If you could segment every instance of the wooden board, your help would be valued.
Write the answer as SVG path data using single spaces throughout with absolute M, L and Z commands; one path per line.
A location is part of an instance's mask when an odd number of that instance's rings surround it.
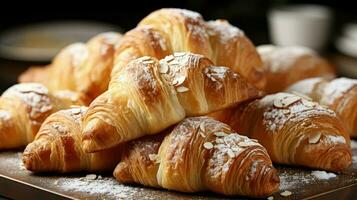
M 2 152 L 0 155 L 0 194 L 7 197 L 17 199 L 88 199 L 92 200 L 101 199 L 167 199 L 173 200 L 190 199 L 198 199 L 202 200 L 211 199 L 233 199 L 207 192 L 196 194 L 188 194 L 157 189 L 147 188 L 136 185 L 124 185 L 117 182 L 112 178 L 110 174 L 102 175 L 95 180 L 91 180 L 85 177 L 87 174 L 80 173 L 63 176 L 46 174 L 34 174 L 24 169 L 21 159 L 22 155 L 21 152 Z M 298 199 L 317 198 L 322 199 L 334 197 L 339 197 L 339 199 L 349 199 L 357 194 L 357 142 L 353 141 L 355 148 L 353 152 L 355 163 L 346 171 L 333 178 L 326 180 L 319 179 L 312 175 L 313 170 L 301 168 L 295 168 L 283 166 L 275 166 L 278 168 L 281 181 L 280 191 L 273 195 L 275 199 Z M 291 191 L 292 195 L 288 197 L 282 197 L 279 193 L 286 190 Z M 234 197 L 234 199 L 247 199 L 243 197 Z

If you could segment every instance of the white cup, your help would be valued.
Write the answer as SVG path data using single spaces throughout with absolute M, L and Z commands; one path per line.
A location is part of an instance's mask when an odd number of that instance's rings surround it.
M 275 8 L 271 10 L 268 14 L 269 26 L 271 38 L 273 43 L 277 45 L 288 46 L 293 45 L 306 46 L 314 49 L 318 51 L 322 50 L 327 43 L 329 35 L 332 18 L 332 13 L 330 9 L 324 6 L 318 5 L 303 4 L 301 5 L 293 5 Z

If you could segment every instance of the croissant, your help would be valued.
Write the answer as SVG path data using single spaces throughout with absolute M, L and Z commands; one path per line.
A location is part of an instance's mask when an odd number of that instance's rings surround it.
M 81 128 L 83 117 L 88 108 L 85 107 L 73 107 L 69 109 L 59 111 L 49 116 L 42 125 L 36 136 L 34 141 L 27 146 L 23 154 L 23 163 L 26 168 L 34 172 L 56 172 L 65 173 L 83 171 L 93 171 L 100 172 L 113 170 L 118 163 L 120 158 L 119 154 L 121 150 L 117 147 L 96 153 L 85 153 L 82 148 L 81 141 Z
M 18 84 L 11 87 L 4 92 L 0 98 L 0 150 L 22 147 L 26 145 L 33 140 L 40 126 L 43 122 L 50 114 L 59 110 L 67 108 L 73 105 L 84 105 L 88 103 L 88 99 L 82 95 L 68 91 L 58 91 L 53 93 L 49 93 L 47 88 L 40 84 L 34 83 L 21 83 L 23 84 Z
M 264 90 L 268 93 L 274 93 L 282 91 L 292 84 L 300 80 L 312 77 L 326 77 L 331 78 L 335 76 L 334 71 L 331 65 L 324 59 L 318 56 L 316 52 L 306 47 L 298 46 L 292 46 L 284 47 L 269 45 L 262 45 L 257 47 L 258 52 L 262 59 L 266 69 L 267 84 Z
M 117 77 L 113 77 L 112 81 L 108 90 L 93 101 L 90 106 L 84 120 L 83 139 L 83 147 L 86 152 L 93 152 L 115 146 L 120 143 L 134 139 L 145 135 L 158 133 L 168 127 L 180 121 L 186 116 L 194 116 L 201 115 L 234 105 L 244 100 L 257 97 L 262 94 L 254 86 L 248 83 L 236 73 L 226 67 L 216 66 L 208 59 L 200 55 L 189 53 L 176 53 L 161 60 L 149 57 L 142 57 L 131 62 L 119 73 Z
M 147 186 L 164 188 L 184 192 L 196 192 L 209 190 L 218 193 L 229 195 L 241 195 L 257 197 L 269 195 L 278 190 L 279 184 L 279 177 L 276 170 L 273 166 L 266 149 L 254 140 L 247 138 L 236 133 L 227 125 L 207 117 L 193 117 L 185 119 L 176 126 L 172 130 L 165 133 L 143 138 L 129 142 L 128 147 L 122 154 L 122 159 L 115 169 L 114 175 L 117 180 L 124 183 L 139 183 Z
M 327 79 L 319 78 L 313 78 L 300 81 L 291 86 L 287 90 L 291 92 L 297 92 L 298 94 L 302 94 L 311 98 L 315 101 L 335 111 L 342 121 L 351 137 L 357 137 L 357 80 L 353 79 L 345 78 L 339 78 L 332 80 L 328 81 Z
M 245 133 L 248 137 L 256 139 L 266 148 L 273 162 L 284 164 L 303 166 L 331 171 L 341 171 L 347 168 L 351 163 L 351 159 L 350 139 L 342 123 L 333 111 L 323 107 L 316 103 L 293 94 L 283 93 L 268 95 L 261 99 L 250 102 L 232 109 L 227 110 L 212 114 L 211 116 L 218 120 L 226 123 L 238 132 Z
M 161 59 L 176 52 L 190 52 L 203 55 L 211 60 L 217 65 L 231 67 L 234 71 L 239 73 L 249 82 L 261 89 L 265 86 L 265 70 L 260 58 L 254 46 L 241 30 L 231 25 L 226 20 L 220 20 L 205 22 L 200 14 L 192 11 L 180 9 L 160 9 L 150 14 L 139 23 L 138 27 L 130 31 L 123 36 L 121 44 L 116 51 L 115 62 L 115 66 L 112 72 L 112 76 L 116 77 L 116 74 L 132 60 L 144 56 L 149 56 Z
M 119 43 L 121 38 L 121 34 L 109 32 L 111 33 L 103 33 L 96 36 L 90 40 L 87 44 L 77 43 L 70 45 L 63 49 L 54 59 L 52 63 L 46 67 L 33 67 L 24 72 L 19 78 L 19 82 L 36 82 L 41 83 L 48 87 L 51 90 L 70 90 L 83 93 L 92 99 L 107 90 L 110 78 L 110 74 L 113 66 L 115 48 Z

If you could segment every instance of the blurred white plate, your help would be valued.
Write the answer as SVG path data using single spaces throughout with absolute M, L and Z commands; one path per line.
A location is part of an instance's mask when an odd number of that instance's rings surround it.
M 49 61 L 64 47 L 69 44 L 76 42 L 84 42 L 96 35 L 103 32 L 112 31 L 121 32 L 120 28 L 113 25 L 103 23 L 83 21 L 64 21 L 60 22 L 53 22 L 33 24 L 20 27 L 9 30 L 0 34 L 0 56 L 4 58 L 26 61 Z

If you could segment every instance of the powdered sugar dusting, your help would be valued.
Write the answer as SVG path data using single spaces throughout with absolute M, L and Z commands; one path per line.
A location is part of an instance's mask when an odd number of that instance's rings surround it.
M 199 13 L 184 9 L 167 9 L 167 11 L 177 12 L 182 16 L 185 18 L 185 24 L 188 30 L 191 35 L 192 36 L 202 41 L 203 40 L 208 40 L 208 35 L 205 26 L 205 22 L 204 22 L 202 17 Z
M 150 26 L 141 26 L 141 31 L 148 36 L 148 38 L 152 37 L 153 39 L 152 43 L 158 43 L 158 44 L 161 48 L 164 51 L 168 50 L 166 38 L 161 35 L 160 34 L 159 32 L 155 30 Z
M 75 102 L 79 101 L 79 97 L 77 93 L 67 90 L 60 90 L 62 91 L 58 91 L 54 93 L 54 97 L 55 96 L 62 99 L 67 99 L 73 102 L 73 103 L 77 103 Z
M 33 119 L 37 118 L 37 117 L 43 113 L 50 111 L 52 108 L 51 100 L 48 95 L 48 89 L 40 84 L 34 83 L 21 83 L 23 84 L 18 84 L 11 87 L 4 92 L 2 96 L 5 97 L 13 98 L 13 96 L 15 96 L 21 99 L 30 109 L 30 117 Z
M 221 66 L 211 66 L 204 69 L 204 71 L 205 75 L 209 78 L 214 82 L 216 82 L 216 89 L 218 89 L 222 88 L 223 84 L 224 84 L 224 80 L 227 75 L 229 72 L 229 68 Z M 238 77 L 238 75 L 234 73 L 234 78 Z
M 352 149 L 357 149 L 357 141 L 352 139 L 351 138 L 351 143 L 350 144 Z
M 0 119 L 4 121 L 7 121 L 11 119 L 11 113 L 8 111 L 4 110 L 0 110 Z
M 85 44 L 81 43 L 76 43 L 67 47 L 68 52 L 69 52 L 72 57 L 72 64 L 74 67 L 78 67 L 79 66 L 88 58 L 89 54 L 89 52 Z
M 207 24 L 211 29 L 209 33 L 211 35 L 218 35 L 222 44 L 229 44 L 233 39 L 244 36 L 244 32 L 236 27 L 235 27 L 231 25 L 225 20 L 214 20 L 216 21 L 211 21 L 207 22 Z
M 332 173 L 327 173 L 326 171 L 322 171 L 316 170 L 317 171 L 313 171 L 311 174 L 316 178 L 322 180 L 328 180 L 328 179 L 336 177 L 336 174 Z
M 283 127 L 286 122 L 290 121 L 297 122 L 312 116 L 321 115 L 326 115 L 335 116 L 335 113 L 333 111 L 323 107 L 313 102 L 295 95 L 286 93 L 276 93 L 278 94 L 268 95 L 260 100 L 254 102 L 252 106 L 268 105 L 263 115 L 263 123 L 266 124 L 267 129 L 273 132 L 278 131 Z M 277 101 L 281 102 L 281 107 L 280 104 L 277 108 Z M 294 98 L 294 101 L 290 101 L 287 99 L 291 99 Z M 288 102 L 290 104 L 284 104 L 284 102 Z M 296 97 L 299 99 L 295 101 Z
M 57 184 L 62 190 L 69 191 L 85 193 L 92 195 L 103 196 L 101 195 L 110 196 L 114 199 L 132 199 L 136 193 L 141 190 L 138 188 L 123 185 L 111 178 L 102 178 L 98 177 L 94 180 L 89 180 L 84 177 L 82 178 L 61 178 L 57 180 Z
M 190 10 L 184 9 L 171 9 L 176 11 L 177 11 L 182 15 L 188 18 L 190 18 L 196 20 L 203 20 L 202 16 L 198 13 Z M 169 10 L 170 10 L 170 9 L 166 9 Z
M 287 171 L 284 171 L 279 174 L 280 182 L 280 184 L 279 188 L 281 192 L 282 191 L 289 189 L 295 189 L 293 190 L 300 189 L 297 187 L 303 187 L 306 185 L 310 184 L 312 181 L 312 177 L 309 173 L 304 171 L 300 172 L 291 173 Z
M 300 81 L 296 83 L 289 87 L 288 92 L 296 91 L 303 94 L 304 95 L 310 96 L 310 95 L 313 91 L 315 88 L 316 84 L 317 84 L 324 81 L 324 79 L 320 77 L 315 77 L 317 78 L 311 78 Z
M 340 78 L 332 80 L 325 88 L 324 87 L 322 98 L 320 102 L 324 105 L 331 105 L 333 104 L 335 100 L 339 99 L 341 97 L 353 87 L 357 85 L 357 80 L 345 78 Z
M 345 144 L 346 142 L 345 138 L 342 136 L 336 136 L 330 135 L 326 135 L 326 138 L 330 141 L 332 142 L 330 143 L 335 143 L 333 144 L 340 143 Z
M 312 50 L 306 47 L 299 46 L 295 46 L 281 47 L 270 45 L 262 45 L 257 47 L 257 51 L 261 56 L 263 61 L 266 65 L 268 68 L 270 72 L 274 73 L 279 72 L 283 70 L 288 70 L 290 66 L 294 64 L 297 60 L 303 56 L 308 55 L 316 55 L 316 53 Z
M 88 109 L 87 107 L 81 106 L 72 106 L 70 109 L 62 110 L 58 112 L 62 112 L 66 115 L 67 115 L 71 116 L 74 121 L 79 124 L 83 123 L 82 122 L 82 120 L 84 116 Z
M 103 33 L 99 34 L 99 37 L 102 37 L 104 39 L 104 43 L 108 45 L 116 45 L 119 41 L 121 37 L 118 33 L 112 32 L 105 32 L 107 33 Z

